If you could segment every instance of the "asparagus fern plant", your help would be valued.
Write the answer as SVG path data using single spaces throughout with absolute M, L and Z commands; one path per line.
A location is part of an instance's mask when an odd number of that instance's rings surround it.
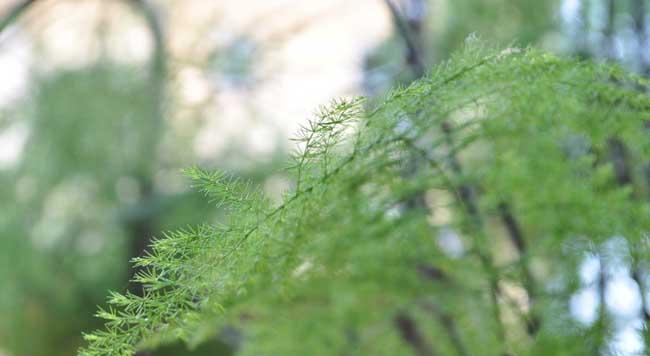
M 179 339 L 196 346 L 228 327 L 240 334 L 240 355 L 591 355 L 610 352 L 616 329 L 621 323 L 602 299 L 595 320 L 585 324 L 571 317 L 570 299 L 581 286 L 578 267 L 585 256 L 596 256 L 602 265 L 598 288 L 607 290 L 606 266 L 616 263 L 630 271 L 641 292 L 645 290 L 648 257 L 650 133 L 647 129 L 650 110 L 646 81 L 613 66 L 566 59 L 532 49 L 494 49 L 473 43 L 411 86 L 395 89 L 379 103 L 358 99 L 336 101 L 298 134 L 298 148 L 289 166 L 295 184 L 280 203 L 271 202 L 258 187 L 194 167 L 185 171 L 200 191 L 228 211 L 223 224 L 208 224 L 169 233 L 153 242 L 149 254 L 134 261 L 141 269 L 133 281 L 143 285 L 143 295 L 111 293 L 108 308 L 98 311 L 107 328 L 84 335 L 89 344 L 79 352 L 81 356 L 127 355 Z M 614 250 L 603 247 L 614 238 L 626 248 Z M 647 318 L 647 308 L 638 315 Z

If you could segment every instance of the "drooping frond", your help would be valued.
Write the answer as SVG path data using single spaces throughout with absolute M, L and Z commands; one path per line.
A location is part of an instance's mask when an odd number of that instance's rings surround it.
M 608 345 L 607 318 L 595 326 L 580 325 L 568 316 L 569 299 L 576 289 L 577 261 L 587 253 L 599 253 L 597 246 L 615 236 L 623 239 L 643 260 L 648 252 L 641 245 L 648 228 L 648 205 L 643 198 L 650 190 L 642 169 L 650 160 L 650 141 L 645 126 L 650 113 L 650 98 L 638 91 L 649 84 L 615 67 L 561 58 L 532 49 L 491 49 L 474 43 L 409 87 L 394 90 L 380 104 L 368 108 L 363 100 L 337 101 L 301 130 L 291 166 L 296 185 L 280 205 L 272 205 L 257 188 L 226 176 L 193 168 L 185 172 L 210 199 L 228 208 L 224 225 L 206 226 L 171 233 L 153 242 L 150 254 L 134 262 L 143 269 L 134 279 L 144 286 L 144 296 L 111 293 L 110 308 L 97 312 L 106 322 L 106 329 L 85 335 L 89 343 L 79 355 L 132 355 L 136 349 L 179 339 L 195 345 L 229 325 L 243 333 L 242 355 L 329 355 L 336 354 L 387 355 L 415 354 L 448 355 L 547 354 L 590 355 Z M 424 204 L 411 206 L 414 197 L 421 197 Z M 575 337 L 584 337 L 585 343 L 575 344 Z M 616 178 L 627 173 L 627 181 Z

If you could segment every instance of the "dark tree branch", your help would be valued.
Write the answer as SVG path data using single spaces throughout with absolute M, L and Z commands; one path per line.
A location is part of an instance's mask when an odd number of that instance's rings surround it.
M 589 0 L 580 0 L 579 21 L 579 25 L 577 37 L 577 53 L 580 57 L 585 58 L 589 58 L 592 50 L 589 45 L 590 18 L 589 9 Z
M 449 281 L 447 275 L 443 271 L 438 268 L 434 266 L 423 264 L 417 265 L 417 270 L 420 274 L 422 276 L 432 281 Z
M 150 119 L 154 125 L 154 130 L 160 130 L 164 116 L 165 88 L 165 83 L 167 71 L 167 56 L 164 32 L 156 9 L 146 0 L 128 0 L 134 7 L 141 12 L 151 33 L 153 47 L 151 63 L 149 71 L 150 81 L 150 115 Z M 156 145 L 152 144 L 154 151 Z M 154 137 L 157 135 L 150 135 Z
M 146 164 L 141 167 L 136 176 L 141 190 L 141 197 L 139 203 L 139 212 L 128 224 L 131 236 L 131 258 L 142 256 L 156 231 L 156 219 L 157 209 L 153 208 L 157 199 L 153 179 L 155 172 L 155 159 L 159 134 L 161 130 L 164 115 L 165 87 L 165 81 L 167 66 L 164 32 L 156 9 L 146 0 L 127 0 L 143 17 L 151 34 L 153 46 L 149 72 L 149 118 L 152 131 L 145 136 L 150 139 L 142 145 L 149 151 L 142 153 L 147 159 Z M 131 292 L 138 294 L 143 293 L 134 282 L 130 286 Z M 135 267 L 130 270 L 130 280 L 134 277 L 138 271 Z
M 0 33 L 1 33 L 18 18 L 26 11 L 29 7 L 37 2 L 37 0 L 23 0 L 10 7 L 7 13 L 3 15 L 0 19 Z
M 616 180 L 619 185 L 624 186 L 632 184 L 632 171 L 630 165 L 627 149 L 621 140 L 617 138 L 610 138 L 608 144 L 609 144 L 611 160 L 614 170 Z
M 425 75 L 425 62 L 422 54 L 424 46 L 422 42 L 422 32 L 426 9 L 426 4 L 424 0 L 409 0 L 409 6 L 402 12 L 392 0 L 384 0 L 390 12 L 398 34 L 403 40 L 406 46 L 405 61 L 408 67 L 412 71 L 415 80 Z M 404 207 L 406 211 L 417 209 L 426 210 L 427 208 L 424 194 L 418 194 L 405 202 Z M 405 174 L 411 176 L 416 174 L 420 165 L 417 159 L 412 157 L 408 159 Z
M 416 78 L 420 78 L 425 74 L 426 70 L 422 47 L 421 43 L 419 43 L 413 30 L 419 27 L 421 28 L 421 23 L 417 24 L 412 20 L 410 24 L 403 16 L 395 3 L 391 0 L 384 0 L 391 14 L 391 16 L 400 36 L 402 37 L 407 48 L 407 62 L 411 70 Z
M 474 188 L 465 183 L 461 183 L 458 188 L 459 196 L 461 202 L 467 211 L 473 222 L 477 227 L 482 227 L 483 223 L 482 218 L 477 205 Z M 448 162 L 452 170 L 457 177 L 461 179 L 464 173 L 459 161 L 453 150 L 454 145 L 453 140 L 453 135 L 451 124 L 446 121 L 441 124 L 442 133 L 444 133 L 448 148 L 450 152 L 448 155 Z
M 433 303 L 428 302 L 422 304 L 422 307 L 431 313 L 440 323 L 447 334 L 454 349 L 459 356 L 470 356 L 463 342 L 459 331 L 455 321 L 452 316 L 442 310 L 436 305 Z
M 610 155 L 614 171 L 617 184 L 621 186 L 631 185 L 634 189 L 634 182 L 632 168 L 630 161 L 628 150 L 624 143 L 616 137 L 613 137 L 608 140 L 610 151 Z M 630 268 L 630 276 L 635 282 L 639 291 L 641 304 L 641 317 L 647 327 L 650 326 L 650 312 L 646 297 L 647 289 L 645 281 L 643 269 L 641 265 L 638 251 L 633 247 L 629 249 L 632 260 Z M 604 287 L 600 285 L 606 283 L 606 277 L 602 268 L 599 281 L 599 288 L 603 288 L 601 298 L 604 298 Z M 633 197 L 637 200 L 641 195 L 633 190 Z M 601 257 L 601 267 L 603 260 Z
M 646 59 L 644 52 L 647 44 L 646 27 L 646 7 L 645 0 L 631 0 L 631 13 L 633 20 L 633 26 L 639 47 L 637 51 L 637 54 L 640 67 L 641 73 L 646 76 L 650 75 L 650 66 Z
M 412 67 L 420 65 L 422 66 L 422 71 L 420 77 L 425 74 L 426 59 L 424 57 L 424 52 L 425 46 L 423 33 L 427 10 L 427 0 L 408 0 L 405 7 L 404 16 L 411 32 L 413 38 L 418 46 L 417 49 L 420 51 L 409 51 L 406 59 L 408 64 Z
M 607 270 L 604 257 L 601 252 L 598 257 L 599 259 L 599 268 L 597 284 L 597 288 L 599 299 L 599 303 L 598 314 L 600 323 L 605 321 L 606 315 L 606 293 L 608 277 L 607 276 Z
M 516 248 L 518 252 L 524 279 L 523 284 L 528 296 L 531 308 L 531 312 L 526 321 L 528 334 L 532 336 L 536 335 L 541 325 L 541 321 L 539 317 L 533 310 L 537 297 L 537 286 L 528 261 L 528 251 L 523 232 L 517 220 L 512 213 L 509 206 L 502 202 L 499 206 L 499 213 L 504 225 L 513 244 Z
M 418 356 L 434 356 L 438 354 L 433 349 L 424 339 L 415 321 L 407 314 L 402 311 L 395 316 L 394 321 L 395 326 L 398 330 L 403 340 L 410 345 Z
M 604 254 L 601 248 L 597 256 L 599 263 L 599 267 L 596 286 L 598 298 L 598 302 L 597 317 L 596 321 L 592 327 L 592 330 L 595 331 L 595 341 L 592 346 L 592 354 L 604 354 L 607 343 L 607 337 L 608 317 L 606 303 L 606 296 L 608 277 Z
M 632 171 L 628 151 L 624 143 L 619 138 L 610 138 L 609 142 L 611 158 L 617 183 L 622 186 L 634 184 Z M 641 316 L 647 326 L 650 321 L 650 311 L 648 307 L 646 296 L 647 288 L 645 282 L 643 270 L 636 249 L 631 248 L 632 265 L 630 267 L 630 275 L 637 285 L 640 293 L 641 305 Z
M 527 253 L 527 248 L 523 233 L 518 222 L 514 217 L 510 209 L 509 205 L 505 203 L 501 203 L 498 207 L 501 218 L 507 230 L 513 244 L 516 248 L 521 257 Z
M 488 277 L 489 289 L 489 294 L 496 327 L 496 335 L 505 348 L 506 342 L 505 327 L 501 318 L 501 309 L 499 303 L 499 295 L 501 294 L 499 286 L 498 272 L 489 253 L 486 254 L 478 245 L 482 242 L 477 238 L 484 237 L 482 224 L 478 208 L 474 199 L 473 195 L 463 194 L 452 180 L 446 173 L 442 165 L 433 158 L 424 150 L 420 148 L 411 140 L 406 137 L 399 138 L 415 152 L 419 154 L 431 167 L 440 173 L 449 189 L 453 191 L 455 195 L 466 214 L 470 216 L 472 235 L 477 237 L 475 244 L 475 250 L 483 267 Z M 462 168 L 459 162 L 453 153 L 452 146 L 450 146 L 450 152 L 448 158 L 456 168 L 452 168 L 459 177 L 462 175 Z M 446 122 L 443 126 L 443 131 L 451 135 L 451 126 Z M 448 144 L 453 144 L 451 136 L 447 137 Z M 502 355 L 507 355 L 507 352 L 503 352 Z M 467 186 L 469 191 L 473 191 Z
M 631 269 L 631 276 L 637 285 L 639 292 L 641 304 L 641 315 L 644 322 L 646 326 L 650 326 L 650 311 L 649 309 L 646 294 L 647 296 L 647 286 L 645 282 L 645 278 L 643 272 L 643 270 L 640 264 L 640 259 L 637 253 L 633 251 L 632 254 L 633 261 Z
M 605 57 L 609 60 L 614 60 L 616 56 L 615 47 L 615 23 L 616 9 L 615 0 L 606 0 L 606 9 L 605 16 L 606 24 L 603 30 L 603 49 Z
M 489 251 L 484 251 L 478 245 L 484 241 L 475 241 L 475 247 L 482 265 L 485 269 L 488 277 L 489 286 L 489 290 L 494 317 L 496 324 L 496 334 L 499 340 L 505 348 L 506 344 L 506 338 L 505 327 L 502 320 L 501 312 L 501 308 L 499 304 L 499 296 L 501 293 L 499 285 L 499 278 L 497 269 L 494 264 L 493 259 Z M 465 182 L 461 182 L 457 189 L 459 194 L 460 203 L 465 209 L 470 218 L 470 222 L 475 233 L 485 237 L 483 231 L 483 220 L 477 204 L 474 188 Z M 445 120 L 441 125 L 441 129 L 446 139 L 449 152 L 447 158 L 451 168 L 457 179 L 464 180 L 464 174 L 463 169 L 454 151 L 453 132 L 451 124 Z

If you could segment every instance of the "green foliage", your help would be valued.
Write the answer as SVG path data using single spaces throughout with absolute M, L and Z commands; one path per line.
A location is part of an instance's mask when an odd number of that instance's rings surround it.
M 644 126 L 650 107 L 650 99 L 637 89 L 648 84 L 615 67 L 564 59 L 534 50 L 486 48 L 474 43 L 409 87 L 394 90 L 378 106 L 366 107 L 364 100 L 341 100 L 324 110 L 301 131 L 290 168 L 296 187 L 277 205 L 251 184 L 192 167 L 186 173 L 213 202 L 228 208 L 224 224 L 199 226 L 172 232 L 154 242 L 150 254 L 133 262 L 144 269 L 134 280 L 144 285 L 144 295 L 111 293 L 109 306 L 96 314 L 107 321 L 105 329 L 84 335 L 89 344 L 79 355 L 132 355 L 137 348 L 151 348 L 179 339 L 194 347 L 228 327 L 241 332 L 240 354 L 248 355 L 399 355 L 407 353 L 457 355 L 593 355 L 611 341 L 612 318 L 602 314 L 597 323 L 583 325 L 570 318 L 569 300 L 578 287 L 577 264 L 588 254 L 601 255 L 600 246 L 614 236 L 622 238 L 640 261 L 647 261 L 648 203 L 641 197 L 649 191 L 642 168 L 650 158 L 650 144 Z M 613 142 L 625 147 L 625 166 L 632 178 L 630 185 L 617 182 L 618 165 Z M 633 260 L 626 249 L 616 257 Z M 463 247 L 451 250 L 450 240 Z

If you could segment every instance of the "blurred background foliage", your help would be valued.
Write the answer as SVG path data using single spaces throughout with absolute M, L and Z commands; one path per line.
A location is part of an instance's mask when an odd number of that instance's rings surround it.
M 583 0 L 440 0 L 278 1 L 250 0 L 234 2 L 146 0 L 0 0 L 0 75 L 5 83 L 0 91 L 0 335 L 0 356 L 72 355 L 81 342 L 81 331 L 99 327 L 93 315 L 109 291 L 129 289 L 129 259 L 143 253 L 150 238 L 180 227 L 219 219 L 221 212 L 192 190 L 178 170 L 196 164 L 224 169 L 263 186 L 275 198 L 291 185 L 278 171 L 285 153 L 293 148 L 287 139 L 318 105 L 336 96 L 363 95 L 378 97 L 392 87 L 409 82 L 422 74 L 418 66 L 428 67 L 447 59 L 473 33 L 485 40 L 522 46 L 535 45 L 554 51 L 618 61 L 639 72 L 649 73 L 645 1 Z M 226 337 L 201 347 L 192 354 L 228 354 L 236 343 Z M 160 355 L 191 354 L 178 344 L 156 352 Z M 399 21 L 409 29 L 413 48 L 409 48 Z M 417 51 L 425 63 L 417 64 L 409 50 Z

